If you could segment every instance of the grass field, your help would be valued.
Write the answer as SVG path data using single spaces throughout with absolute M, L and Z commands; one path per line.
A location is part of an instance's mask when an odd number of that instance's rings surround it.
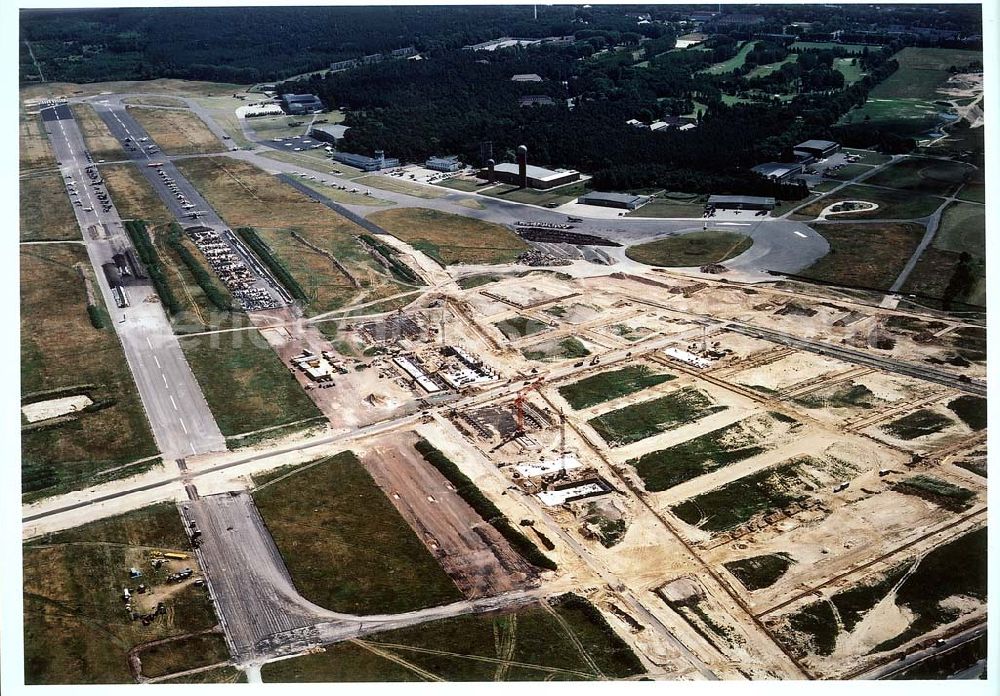
M 587 192 L 586 182 L 578 182 L 548 190 L 523 189 L 515 186 L 507 185 L 500 185 L 481 192 L 485 195 L 516 202 L 540 206 L 552 205 L 556 206 L 571 202 Z
M 775 467 L 748 475 L 710 491 L 698 495 L 672 507 L 671 512 L 686 523 L 714 533 L 732 528 L 747 521 L 756 514 L 782 508 L 801 497 L 798 488 L 801 483 L 799 467 L 802 461 L 792 460 Z
M 20 241 L 81 240 L 81 233 L 62 177 L 55 172 L 33 174 L 19 180 L 19 189 Z
M 710 432 L 669 448 L 649 453 L 627 463 L 635 467 L 647 491 L 663 491 L 684 482 L 762 453 L 767 450 L 761 444 L 761 439 L 755 435 L 756 427 L 748 427 L 741 421 Z
M 331 610 L 360 614 L 403 612 L 460 600 L 462 595 L 353 454 L 349 451 L 322 459 L 256 491 L 253 497 L 280 551 L 297 589 L 307 599 Z
M 151 185 L 134 164 L 108 164 L 100 167 L 100 171 L 104 178 L 109 192 L 118 212 L 123 219 L 142 219 L 154 225 L 168 223 L 174 220 L 173 216 L 153 189 Z
M 836 214 L 832 219 L 842 220 L 859 219 L 914 219 L 929 216 L 945 201 L 933 196 L 904 191 L 895 191 L 856 184 L 846 186 L 834 194 L 825 196 L 809 203 L 795 212 L 790 218 L 797 220 L 810 220 L 815 218 L 827 207 L 841 201 L 857 200 L 875 203 L 879 207 L 873 210 Z
M 844 76 L 845 84 L 850 85 L 860 80 L 865 74 L 856 58 L 838 58 L 834 60 L 834 69 L 840 72 Z
M 653 372 L 650 368 L 644 365 L 632 365 L 621 369 L 600 373 L 558 388 L 559 393 L 576 411 L 655 386 L 675 378 L 673 375 Z
M 974 170 L 970 166 L 962 163 L 935 159 L 909 158 L 886 167 L 864 181 L 868 184 L 882 186 L 919 193 L 944 196 L 955 192 Z
M 981 181 L 972 181 L 965 185 L 957 195 L 961 200 L 981 203 L 985 203 L 985 184 Z
M 102 160 L 110 161 L 128 159 L 118 139 L 113 136 L 104 122 L 90 104 L 72 104 L 70 108 L 83 137 L 85 145 L 95 162 Z
M 261 156 L 278 161 L 295 164 L 321 172 L 340 172 L 339 177 L 352 180 L 365 175 L 365 172 L 329 158 L 324 150 L 308 150 L 300 152 L 292 152 L 272 150 L 261 150 Z
M 785 574 L 790 566 L 794 563 L 788 553 L 777 553 L 751 557 L 725 563 L 725 567 L 746 589 L 751 591 L 772 586 L 776 582 Z
M 952 420 L 946 416 L 930 409 L 921 409 L 881 426 L 882 430 L 898 438 L 905 440 L 911 440 L 936 433 L 953 424 Z
M 626 445 L 693 422 L 713 413 L 725 410 L 725 406 L 716 405 L 705 393 L 692 387 L 686 387 L 659 398 L 623 407 L 590 419 L 587 423 L 612 447 Z
M 359 186 L 365 186 L 408 195 L 425 199 L 434 199 L 443 197 L 447 192 L 438 190 L 433 187 L 411 182 L 403 179 L 377 174 L 368 174 L 353 180 Z M 343 169 L 339 162 L 334 162 L 335 168 Z
M 985 207 L 981 205 L 957 202 L 950 205 L 944 210 L 937 233 L 932 244 L 939 249 L 958 253 L 967 252 L 978 258 L 985 258 L 986 231 L 985 226 Z
M 336 202 L 351 205 L 386 207 L 395 205 L 395 201 L 379 198 L 373 195 L 369 196 L 362 193 L 353 193 L 349 191 L 344 191 L 328 185 L 301 177 L 296 177 L 301 184 Z
M 329 252 L 361 280 L 362 287 L 377 297 L 396 290 L 399 286 L 388 278 L 356 240 L 362 229 L 316 201 L 251 164 L 227 158 L 193 158 L 177 161 L 178 166 L 231 227 L 254 227 L 310 298 L 306 313 L 313 314 L 338 309 L 359 293 L 328 258 L 295 239 L 291 234 L 293 230 L 311 243 Z M 368 271 L 376 269 L 379 274 L 374 276 L 375 286 L 368 283 Z
M 497 322 L 493 324 L 507 339 L 516 339 L 531 335 L 550 328 L 548 324 L 531 318 L 518 315 L 514 317 Z
M 919 293 L 940 300 L 943 296 L 952 276 L 960 262 L 960 254 L 952 251 L 942 251 L 932 244 L 923 253 L 902 289 L 905 293 Z M 975 279 L 971 292 L 955 298 L 963 302 L 980 307 L 985 308 L 986 300 L 985 261 L 980 259 L 971 264 Z M 919 303 L 926 304 L 927 300 L 923 297 Z M 962 312 L 968 307 L 961 307 Z
M 49 144 L 41 116 L 37 114 L 27 114 L 22 109 L 19 113 L 19 170 L 21 174 L 38 169 L 50 169 L 56 167 L 56 160 Z
M 171 107 L 186 108 L 186 104 L 183 99 L 177 97 L 165 96 L 133 96 L 121 100 L 128 105 L 134 105 L 160 107 Z
M 858 163 L 863 164 L 876 165 L 888 163 L 891 159 L 891 156 L 872 150 L 849 148 L 843 148 L 841 152 L 858 157 Z
M 465 178 L 450 178 L 436 183 L 436 185 L 454 190 L 466 192 L 476 192 L 483 188 L 487 181 L 478 179 L 472 180 Z
M 107 93 L 123 94 L 138 93 L 190 96 L 194 95 L 207 96 L 246 91 L 247 86 L 238 84 L 196 81 L 168 78 L 154 79 L 156 80 L 100 82 L 81 84 L 61 82 L 49 82 L 42 84 L 28 85 L 21 87 L 19 91 L 22 99 L 35 98 L 48 98 L 52 95 L 63 96 L 91 96 Z
M 529 360 L 549 361 L 550 360 L 583 358 L 590 355 L 591 351 L 578 339 L 572 336 L 565 339 L 545 341 L 523 348 L 521 352 Z
M 886 223 L 876 225 L 870 224 L 814 225 L 814 228 L 830 243 L 830 252 L 811 266 L 798 273 L 804 277 L 842 285 L 850 285 L 885 290 L 891 286 L 915 250 L 924 233 L 924 227 L 909 223 Z
M 707 197 L 694 195 L 689 197 L 681 198 L 657 197 L 636 210 L 627 212 L 626 217 L 682 218 L 702 218 Z
M 529 246 L 515 234 L 502 225 L 425 208 L 402 208 L 380 211 L 369 215 L 368 219 L 442 264 L 449 265 L 465 263 L 474 264 L 501 264 L 513 262 L 520 253 L 527 250 Z
M 859 123 L 869 117 L 871 125 L 889 129 L 901 136 L 915 137 L 927 132 L 942 121 L 942 115 L 948 108 L 933 103 L 943 96 L 937 91 L 950 77 L 948 67 L 966 65 L 973 61 L 982 61 L 982 51 L 954 49 L 906 47 L 893 56 L 899 62 L 899 69 L 872 89 L 867 102 L 862 107 L 853 109 L 842 119 L 842 123 Z
M 744 77 L 751 79 L 765 77 L 779 70 L 781 66 L 787 63 L 794 63 L 798 61 L 799 54 L 794 53 L 789 53 L 784 60 L 776 62 L 757 66 Z
M 987 425 L 987 402 L 985 398 L 969 395 L 963 395 L 949 402 L 946 406 L 954 413 L 970 428 L 975 431 L 979 431 L 985 429 Z
M 842 169 L 835 171 L 828 171 L 823 174 L 824 177 L 841 181 L 846 181 L 864 174 L 872 169 L 872 167 L 858 163 L 845 165 Z
M 163 601 L 168 611 L 146 626 L 131 620 L 123 608 L 122 588 L 143 582 L 161 596 L 166 575 L 174 570 L 165 567 L 154 571 L 147 560 L 150 547 L 166 550 L 191 551 L 175 505 L 164 503 L 61 532 L 25 544 L 23 548 L 24 600 L 25 677 L 28 684 L 77 684 L 134 683 L 127 661 L 127 650 L 148 642 L 212 628 L 217 622 L 207 591 L 189 584 Z M 200 665 L 201 656 L 181 649 L 185 643 L 177 643 L 160 652 L 165 664 L 178 671 Z M 140 566 L 144 578 L 129 581 L 128 569 Z M 225 660 L 229 656 L 222 650 L 215 654 Z
M 372 635 L 363 639 L 330 646 L 322 653 L 266 664 L 261 672 L 265 682 L 318 682 L 419 681 L 434 678 L 450 681 L 525 681 L 619 679 L 643 673 L 641 663 L 592 605 L 575 596 L 565 596 L 548 605 L 531 605 L 513 612 L 462 616 Z
M 143 677 L 159 677 L 191 669 L 229 661 L 230 657 L 224 636 L 220 633 L 209 633 L 185 638 L 173 642 L 151 646 L 142 650 L 139 655 Z
M 97 287 L 84 247 L 72 245 L 24 246 L 20 253 L 21 275 L 21 396 L 44 401 L 44 397 L 31 396 L 49 390 L 66 389 L 59 397 L 86 392 L 98 407 L 44 428 L 22 431 L 22 486 L 28 500 L 90 485 L 98 479 L 111 479 L 138 473 L 135 468 L 117 469 L 123 465 L 156 454 L 157 450 L 132 378 L 113 328 L 95 329 L 88 315 L 85 286 L 76 267 L 82 267 Z M 101 312 L 106 312 L 99 295 L 96 299 Z
M 180 344 L 223 435 L 230 436 L 320 416 L 320 412 L 284 364 L 255 330 L 207 336 L 181 337 Z
M 174 155 L 222 152 L 226 149 L 199 117 L 191 111 L 153 108 L 130 108 L 129 112 L 146 131 L 164 153 Z
M 247 678 L 246 673 L 234 667 L 226 666 L 189 675 L 164 680 L 159 683 L 170 684 L 214 684 L 247 683 Z
M 633 260 L 653 266 L 668 267 L 690 267 L 722 262 L 740 255 L 752 246 L 752 238 L 742 234 L 719 230 L 706 230 L 665 238 L 626 248 L 626 255 Z
M 732 71 L 744 65 L 745 63 L 747 54 L 753 49 L 757 42 L 753 41 L 743 43 L 735 56 L 725 61 L 713 65 L 699 72 L 711 75 L 721 75 Z

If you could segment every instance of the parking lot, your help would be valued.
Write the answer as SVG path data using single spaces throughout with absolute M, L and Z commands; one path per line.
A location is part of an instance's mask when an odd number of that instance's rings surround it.
M 269 143 L 272 147 L 283 150 L 292 151 L 300 151 L 323 148 L 329 146 L 327 143 L 308 136 L 296 136 L 287 137 L 275 137 L 270 139 Z

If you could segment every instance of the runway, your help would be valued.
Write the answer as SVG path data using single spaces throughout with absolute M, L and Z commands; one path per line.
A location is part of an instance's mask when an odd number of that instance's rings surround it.
M 165 459 L 173 459 L 226 449 L 225 438 L 220 431 L 181 349 L 172 327 L 151 285 L 146 281 L 134 281 L 126 287 L 129 305 L 120 309 L 101 265 L 112 262 L 115 253 L 132 247 L 110 195 L 105 204 L 96 197 L 106 190 L 102 183 L 94 183 L 86 170 L 91 164 L 79 129 L 68 106 L 58 105 L 41 109 L 43 122 L 65 182 L 73 181 L 79 203 L 72 206 L 79 224 L 96 280 L 121 343 L 159 450 Z

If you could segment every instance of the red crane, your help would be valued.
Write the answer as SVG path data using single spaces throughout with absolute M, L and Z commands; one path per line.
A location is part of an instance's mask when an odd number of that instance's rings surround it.
M 524 403 L 528 394 L 532 391 L 539 389 L 543 382 L 542 378 L 522 388 L 518 393 L 514 401 L 515 409 L 515 414 L 518 434 L 522 434 L 525 432 L 524 427 Z

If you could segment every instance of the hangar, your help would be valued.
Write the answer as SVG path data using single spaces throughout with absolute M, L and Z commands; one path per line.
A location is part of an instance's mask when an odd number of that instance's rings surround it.
M 575 170 L 568 170 L 560 169 L 552 170 L 532 165 L 525 165 L 525 171 L 528 187 L 538 189 L 547 189 L 576 181 L 580 179 L 580 173 Z M 495 176 L 498 181 L 514 185 L 522 185 L 518 163 L 500 163 L 495 166 Z M 489 175 L 481 174 L 484 178 Z
M 837 152 L 841 149 L 841 145 L 834 141 L 811 139 L 796 145 L 793 149 L 794 154 L 799 158 L 806 157 L 810 157 L 816 160 L 825 158 Z
M 578 198 L 577 203 L 581 204 L 634 210 L 648 202 L 649 198 L 645 196 L 639 196 L 628 194 L 604 192 L 592 191 Z
M 314 94 L 284 94 L 281 98 L 282 107 L 288 114 L 301 114 L 312 113 L 324 110 L 325 107 L 321 100 Z
M 770 162 L 756 165 L 751 170 L 771 180 L 781 182 L 786 181 L 803 171 L 803 165 L 796 163 L 795 164 Z
M 707 208 L 713 208 L 739 210 L 773 210 L 776 203 L 775 198 L 771 197 L 741 196 L 733 195 L 713 195 L 708 198 Z

